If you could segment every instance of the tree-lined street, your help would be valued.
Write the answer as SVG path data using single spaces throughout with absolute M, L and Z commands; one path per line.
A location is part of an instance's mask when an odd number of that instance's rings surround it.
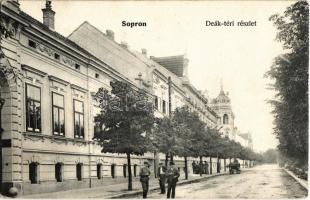
M 176 190 L 176 198 L 206 198 L 210 199 L 217 198 L 246 198 L 259 199 L 266 198 L 270 199 L 281 198 L 301 198 L 307 196 L 307 191 L 287 173 L 282 169 L 274 165 L 263 165 L 250 169 L 244 170 L 241 174 L 217 176 L 202 182 L 178 186 Z M 149 196 L 149 198 L 160 199 L 166 198 L 165 195 L 158 194 L 158 191 L 154 191 Z M 133 198 L 141 198 L 137 196 Z

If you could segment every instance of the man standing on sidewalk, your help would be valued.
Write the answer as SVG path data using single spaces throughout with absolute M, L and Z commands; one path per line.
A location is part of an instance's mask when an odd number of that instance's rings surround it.
M 171 198 L 175 198 L 175 192 L 176 184 L 180 175 L 179 171 L 178 170 L 175 166 L 173 161 L 171 161 L 170 164 L 169 168 L 167 170 L 166 174 L 167 178 L 168 186 L 167 198 L 169 199 L 171 196 Z
M 140 181 L 142 185 L 143 193 L 143 198 L 147 198 L 147 195 L 149 187 L 149 177 L 151 173 L 149 169 L 149 164 L 148 162 L 144 162 L 144 167 L 141 168 L 139 173 L 140 177 Z
M 161 194 L 165 194 L 165 190 L 166 176 L 166 168 L 167 167 L 163 166 L 163 163 L 159 163 L 158 172 L 157 172 L 159 180 L 160 187 L 161 191 Z

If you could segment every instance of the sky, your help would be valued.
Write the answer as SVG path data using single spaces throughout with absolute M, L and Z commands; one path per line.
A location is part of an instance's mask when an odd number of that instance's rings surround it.
M 273 117 L 271 113 L 272 108 L 266 101 L 273 98 L 275 92 L 267 89 L 267 84 L 273 82 L 263 77 L 265 73 L 269 70 L 274 58 L 283 52 L 282 45 L 275 40 L 277 30 L 268 19 L 271 15 L 282 12 L 294 1 L 164 1 L 61 1 L 52 1 L 52 9 L 56 12 L 55 19 L 55 30 L 66 37 L 83 22 L 87 21 L 104 32 L 108 29 L 114 30 L 116 42 L 126 41 L 131 49 L 140 51 L 143 47 L 147 49 L 148 55 L 157 56 L 167 56 L 185 54 L 189 60 L 188 75 L 191 82 L 197 89 L 208 92 L 209 97 L 214 98 L 219 94 L 221 79 L 223 83 L 224 91 L 229 93 L 233 111 L 235 115 L 235 124 L 241 132 L 251 132 L 253 140 L 254 151 L 264 151 L 270 148 L 275 148 L 278 143 L 273 133 Z M 45 1 L 30 1 L 20 0 L 21 9 L 41 22 L 43 18 L 41 9 L 45 6 Z M 234 26 L 205 26 L 207 21 L 234 21 Z M 122 21 L 131 22 L 147 22 L 147 27 L 122 27 Z M 237 26 L 237 21 L 256 21 L 256 26 Z

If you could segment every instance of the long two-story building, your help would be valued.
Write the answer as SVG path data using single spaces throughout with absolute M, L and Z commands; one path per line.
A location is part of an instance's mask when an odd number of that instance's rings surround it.
M 192 111 L 196 111 L 200 117 L 210 127 L 218 127 L 219 116 L 213 109 L 205 96 L 191 84 L 187 76 L 188 59 L 183 55 L 164 57 L 148 57 L 146 49 L 139 52 L 130 49 L 127 43 L 123 42 L 119 44 L 114 39 L 114 31 L 108 30 L 104 33 L 87 22 L 83 23 L 66 38 L 55 31 L 55 12 L 52 8 L 51 1 L 47 1 L 43 10 L 43 23 L 30 16 L 21 10 L 18 0 L 1 1 L 1 26 L 10 32 L 10 37 L 1 37 L 0 79 L 1 127 L 3 131 L 1 135 L 0 174 L 1 193 L 13 192 L 15 188 L 22 194 L 30 194 L 99 186 L 127 181 L 126 176 L 127 165 L 125 155 L 108 153 L 102 153 L 101 148 L 93 138 L 96 127 L 94 119 L 100 110 L 97 103 L 94 99 L 94 94 L 102 87 L 109 90 L 111 81 L 119 80 L 128 83 L 134 88 L 142 88 L 154 97 L 155 114 L 160 117 L 167 116 L 177 107 L 188 105 Z M 152 152 L 140 156 L 132 156 L 132 169 L 134 177 L 138 176 L 138 172 L 144 161 L 151 163 L 154 171 L 154 167 L 157 159 Z M 175 159 L 181 169 L 184 165 L 182 159 Z M 211 167 L 215 168 L 211 160 Z
M 217 116 L 207 107 L 207 103 L 203 96 L 184 78 L 183 74 L 177 74 L 152 59 L 148 58 L 145 50 L 141 53 L 130 50 L 125 42 L 120 44 L 114 41 L 114 33 L 108 30 L 105 34 L 87 22 L 83 23 L 66 38 L 54 30 L 55 14 L 50 1 L 47 1 L 43 12 L 43 24 L 19 9 L 19 1 L 14 1 L 1 1 L 1 26 L 6 28 L 11 33 L 10 37 L 1 39 L 1 86 L 1 97 L 4 101 L 1 116 L 1 124 L 4 131 L 1 136 L 1 192 L 6 193 L 12 188 L 16 188 L 24 194 L 47 192 L 77 188 L 90 187 L 126 181 L 126 160 L 124 155 L 101 153 L 101 148 L 93 139 L 95 128 L 94 118 L 99 111 L 97 104 L 93 98 L 94 93 L 101 87 L 110 89 L 110 82 L 115 80 L 124 81 L 137 88 L 142 87 L 154 96 L 154 103 L 157 116 L 167 116 L 175 108 L 186 104 L 190 105 L 193 110 L 197 110 L 203 119 L 211 125 L 216 126 Z M 155 156 L 151 153 L 143 156 L 133 156 L 132 167 L 133 173 L 136 177 L 139 168 L 146 159 L 152 164 Z M 188 60 L 180 55 L 172 65 L 186 69 Z

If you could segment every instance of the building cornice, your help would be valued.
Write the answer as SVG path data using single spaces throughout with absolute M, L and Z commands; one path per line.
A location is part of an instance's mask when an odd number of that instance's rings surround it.
M 74 89 L 81 91 L 85 93 L 89 91 L 88 90 L 79 86 L 74 84 L 70 84 L 71 88 Z
M 48 74 L 44 72 L 34 68 L 27 65 L 22 64 L 21 67 L 22 70 L 31 72 L 32 73 L 36 74 L 42 77 L 44 77 Z
M 61 79 L 57 77 L 51 75 L 47 76 L 50 78 L 48 79 L 59 83 L 66 86 L 70 84 L 69 82 Z

